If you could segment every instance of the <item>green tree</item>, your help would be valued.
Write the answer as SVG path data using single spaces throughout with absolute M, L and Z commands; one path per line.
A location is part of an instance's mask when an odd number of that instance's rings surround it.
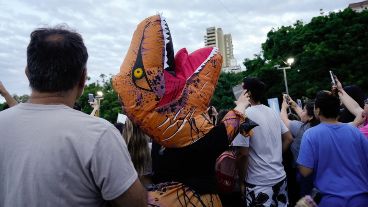
M 242 82 L 242 80 L 244 77 L 244 72 L 238 73 L 226 73 L 222 72 L 220 75 L 214 94 L 211 100 L 211 105 L 215 106 L 217 110 L 234 108 L 235 104 L 234 105 L 235 98 L 233 94 L 232 88 L 238 84 Z
M 81 111 L 90 114 L 93 110 L 91 106 L 88 102 L 88 94 L 92 94 L 95 96 L 97 92 L 98 91 L 102 91 L 104 95 L 103 94 L 103 99 L 101 100 L 100 113 L 100 117 L 105 119 L 112 123 L 115 123 L 117 118 L 118 113 L 121 113 L 121 108 L 117 95 L 112 88 L 111 75 L 109 79 L 106 79 L 106 75 L 102 74 L 101 73 L 100 78 L 103 80 L 92 83 L 91 83 L 87 85 L 86 86 L 82 95 L 77 101 L 77 104 L 81 107 Z
M 23 95 L 19 96 L 17 95 L 13 95 L 13 98 L 19 103 L 24 103 L 28 101 L 29 97 L 29 95 Z
M 328 71 L 332 70 L 345 85 L 352 84 L 359 85 L 363 90 L 367 91 L 368 87 L 368 76 L 364 75 L 368 67 L 368 10 L 358 13 L 349 9 L 338 12 L 333 12 L 326 16 L 318 16 L 313 18 L 310 23 L 304 24 L 300 20 L 290 26 L 283 26 L 277 30 L 273 29 L 267 33 L 267 39 L 262 45 L 262 53 L 251 59 L 245 59 L 243 64 L 247 67 L 246 76 L 256 76 L 264 80 L 268 87 L 267 97 L 281 96 L 281 92 L 285 91 L 282 71 L 277 71 L 273 66 L 277 64 L 282 64 L 289 57 L 294 57 L 296 61 L 291 70 L 287 70 L 287 76 L 290 93 L 292 97 L 300 97 L 304 96 L 313 97 L 318 90 L 329 89 L 331 81 Z
M 5 103 L 0 103 L 0 111 L 4 110 L 7 106 L 8 105 L 4 102 Z

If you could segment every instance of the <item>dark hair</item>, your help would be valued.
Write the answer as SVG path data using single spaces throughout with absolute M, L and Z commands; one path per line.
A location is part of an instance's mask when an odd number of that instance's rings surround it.
M 264 97 L 265 93 L 266 86 L 264 82 L 263 83 L 260 79 L 253 77 L 247 77 L 243 79 L 243 89 L 247 89 L 251 94 L 251 96 L 250 96 L 253 101 L 258 102 Z
M 217 121 L 216 125 L 222 124 L 221 123 L 222 120 L 229 111 L 228 109 L 223 109 L 221 110 L 220 110 L 217 116 Z
M 350 85 L 344 87 L 345 92 L 355 100 L 360 106 L 360 107 L 364 108 L 364 101 L 365 95 L 362 89 L 359 87 L 355 85 Z M 339 120 L 341 122 L 347 123 L 352 121 L 355 119 L 355 115 L 352 114 L 346 107 L 347 106 L 343 106 L 340 111 L 340 115 Z
M 288 113 L 288 119 L 291 120 L 295 120 L 300 121 L 300 118 L 297 114 L 293 113 Z
M 318 125 L 320 123 L 319 119 L 317 119 L 314 113 L 314 108 L 315 102 L 313 101 L 307 101 L 305 105 L 305 108 L 308 116 L 312 117 L 313 118 L 306 123 L 309 123 L 310 124 L 310 128 L 311 127 Z
M 40 92 L 55 92 L 68 91 L 78 84 L 85 69 L 88 57 L 87 50 L 83 42 L 81 35 L 75 32 L 68 30 L 66 26 L 58 26 L 54 28 L 39 28 L 32 32 L 30 36 L 31 38 L 30 42 L 27 48 L 27 64 L 28 76 L 31 88 Z
M 119 131 L 121 135 L 123 133 L 124 125 L 123 123 L 115 123 L 114 125 Z
M 80 111 L 82 110 L 82 108 L 80 104 L 79 103 L 75 103 L 73 107 L 73 109 Z
M 337 118 L 339 114 L 340 108 L 340 101 L 338 97 L 334 95 L 329 91 L 319 91 L 316 96 L 315 103 L 315 108 L 319 108 L 320 110 L 320 114 L 327 118 Z

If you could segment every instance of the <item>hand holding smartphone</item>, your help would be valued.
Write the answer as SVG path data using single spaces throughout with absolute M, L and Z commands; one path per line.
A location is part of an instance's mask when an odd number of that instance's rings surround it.
M 337 82 L 335 78 L 335 76 L 331 70 L 329 70 L 330 75 L 332 83 L 332 88 L 331 92 L 335 95 L 339 94 L 338 93 L 338 87 Z
M 94 99 L 95 99 L 93 94 L 91 93 L 89 93 L 88 96 L 88 103 L 91 103 L 89 104 L 94 103 Z
M 331 79 L 333 85 L 336 85 L 336 82 L 335 77 L 332 71 L 330 69 L 329 71 Z
M 239 97 L 243 91 L 244 90 L 242 86 L 242 84 L 237 84 L 239 85 L 234 86 L 232 90 L 233 90 L 233 93 L 236 100 L 240 99 L 239 98 Z
M 288 105 L 290 104 L 290 99 L 288 94 L 287 93 L 283 93 L 283 96 L 285 100 Z

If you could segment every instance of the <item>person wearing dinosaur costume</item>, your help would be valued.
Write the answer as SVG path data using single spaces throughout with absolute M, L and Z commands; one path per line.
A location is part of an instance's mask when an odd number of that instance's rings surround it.
M 232 140 L 239 131 L 246 136 L 255 125 L 242 114 L 249 103 L 245 90 L 237 102 L 237 106 L 226 115 L 219 126 L 215 127 L 208 115 L 207 110 L 221 71 L 222 59 L 217 48 L 210 47 L 202 48 L 190 54 L 185 48 L 178 51 L 175 57 L 171 35 L 165 19 L 160 14 L 146 18 L 138 25 L 119 73 L 113 79 L 113 88 L 118 93 L 127 116 L 154 140 L 152 152 L 153 160 L 154 182 L 158 184 L 149 190 L 149 206 L 181 206 L 201 204 L 203 206 L 221 206 L 221 202 L 216 193 L 216 185 L 214 168 L 216 158 L 227 149 Z

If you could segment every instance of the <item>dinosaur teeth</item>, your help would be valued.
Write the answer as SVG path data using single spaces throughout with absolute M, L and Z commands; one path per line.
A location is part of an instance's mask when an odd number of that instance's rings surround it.
M 169 68 L 168 61 L 167 52 L 166 48 L 170 41 L 170 33 L 167 22 L 166 22 L 165 18 L 160 15 L 161 22 L 161 26 L 163 35 L 164 43 L 165 43 L 164 48 L 164 69 L 165 69 Z
M 168 59 L 166 55 L 166 50 L 165 52 L 165 56 L 164 65 L 164 69 L 170 68 L 169 67 L 169 66 L 167 62 L 168 62 Z
M 204 62 L 202 62 L 202 64 L 197 68 L 193 74 L 195 74 L 201 71 L 203 68 L 207 63 L 214 55 L 218 53 L 218 49 L 217 47 L 213 47 L 213 48 L 210 54 Z M 188 80 L 190 77 L 192 76 L 188 77 Z

